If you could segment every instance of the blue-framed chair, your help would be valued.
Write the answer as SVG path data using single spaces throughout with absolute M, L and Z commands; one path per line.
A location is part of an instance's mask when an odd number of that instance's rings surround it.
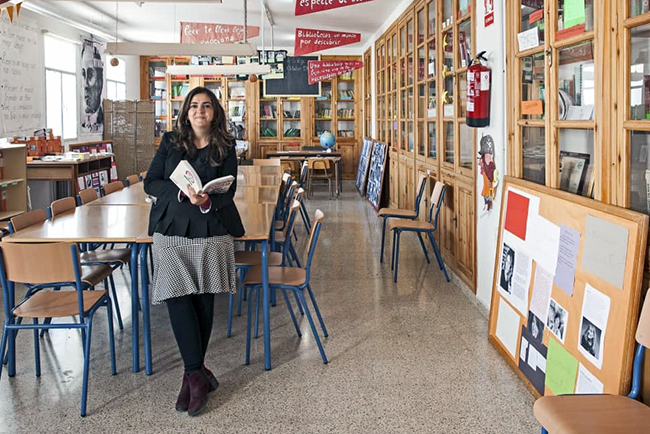
M 252 267 L 261 265 L 261 251 L 235 251 L 235 260 L 236 272 L 238 275 L 238 300 L 237 315 L 241 317 L 241 310 L 244 298 L 244 292 L 243 281 L 248 271 Z M 289 261 L 289 244 L 285 242 L 281 252 L 268 252 L 268 266 L 285 266 Z M 231 337 L 234 299 L 235 294 L 229 294 L 229 304 L 227 330 L 227 337 Z M 291 206 L 287 225 L 290 231 L 292 230 L 299 207 L 299 201 L 295 200 Z
M 0 278 L 2 283 L 5 314 L 5 321 L 0 344 L 1 354 L 7 353 L 8 363 L 8 375 L 12 378 L 15 374 L 15 338 L 18 330 L 31 329 L 34 333 L 35 368 L 37 377 L 41 375 L 38 330 L 49 329 L 80 329 L 84 347 L 84 365 L 80 416 L 86 416 L 86 408 L 93 314 L 101 307 L 107 307 L 111 364 L 111 374 L 116 375 L 115 350 L 111 301 L 106 290 L 86 291 L 105 279 L 113 272 L 109 266 L 96 267 L 96 272 L 92 277 L 82 278 L 78 248 L 72 243 L 23 244 L 11 243 L 0 243 Z M 15 283 L 25 283 L 28 289 L 26 297 L 15 306 Z M 61 318 L 77 316 L 79 321 L 49 324 L 39 323 L 39 318 Z M 43 289 L 54 285 L 75 287 L 73 291 L 47 291 Z M 33 268 L 28 265 L 36 257 L 48 258 Z M 22 319 L 31 319 L 33 324 L 22 324 Z M 0 378 L 4 366 L 0 363 Z
M 439 214 L 443 203 L 446 187 L 443 182 L 439 181 L 435 185 L 432 194 L 428 218 L 426 222 L 409 219 L 398 219 L 392 220 L 389 224 L 389 230 L 393 232 L 392 256 L 391 261 L 391 269 L 394 269 L 394 282 L 396 282 L 398 274 L 399 254 L 400 237 L 403 232 L 416 232 L 427 262 L 430 263 L 426 246 L 422 237 L 423 233 L 427 235 L 431 243 L 440 268 L 443 272 L 448 283 L 450 279 L 434 237 L 434 233 L 437 228 Z
M 307 209 L 305 204 L 306 200 L 302 200 L 301 203 L 301 207 L 300 211 L 303 222 L 307 233 L 310 233 L 311 229 L 311 223 Z M 308 174 L 309 172 L 308 163 L 309 162 L 305 161 L 302 163 L 299 183 L 300 187 L 306 190 L 306 186 Z
M 106 184 L 102 187 L 101 188 L 102 196 L 105 196 L 121 190 L 124 188 L 124 183 L 121 181 L 116 181 Z
M 139 176 L 140 181 L 144 181 L 145 177 L 146 179 L 147 171 L 144 171 L 140 173 Z
M 650 429 L 650 407 L 638 401 L 642 385 L 643 358 L 646 349 L 650 348 L 650 297 L 646 296 L 641 312 L 636 334 L 636 345 L 632 376 L 632 386 L 630 392 L 627 396 L 615 395 L 571 395 L 545 396 L 538 399 L 534 405 L 534 415 L 543 427 L 542 434 L 552 433 L 581 434 L 600 434 L 607 433 L 618 434 L 647 433 Z
M 127 177 L 124 182 L 124 185 L 128 187 L 141 181 L 140 176 L 141 175 L 135 174 L 134 174 Z
M 290 229 L 286 224 L 283 230 L 276 230 L 273 237 L 273 242 L 272 251 L 283 251 L 285 247 L 285 243 L 289 245 L 287 247 L 289 254 L 288 258 L 292 266 L 294 261 L 298 267 L 301 267 L 300 260 L 293 244 L 291 235 L 294 231 L 294 225 L 292 225 Z M 292 193 L 294 193 L 290 203 L 295 201 L 302 202 L 305 192 L 303 188 L 299 188 Z
M 386 225 L 388 219 L 396 219 L 394 218 L 415 220 L 418 219 L 421 200 L 423 196 L 426 185 L 427 178 L 421 175 L 418 192 L 415 198 L 414 210 L 391 208 L 381 208 L 378 212 L 378 217 L 382 219 L 382 237 L 381 242 L 380 263 L 383 263 L 385 241 Z
M 294 181 L 285 189 L 285 193 L 282 198 L 278 205 L 280 208 L 279 217 L 277 221 L 276 219 L 275 226 L 276 230 L 282 231 L 287 223 L 288 218 L 292 204 L 293 200 L 294 193 L 299 186 L 298 182 Z
M 305 268 L 269 266 L 268 271 L 269 288 L 271 291 L 279 289 L 282 293 L 298 336 L 302 335 L 288 296 L 286 291 L 292 291 L 298 298 L 299 304 L 303 309 L 307 318 L 324 364 L 328 363 L 323 347 L 309 309 L 305 295 L 305 290 L 307 291 L 321 326 L 324 337 L 329 336 L 312 290 L 310 286 L 310 269 L 324 218 L 322 211 L 317 210 L 314 218 L 308 246 Z M 250 350 L 252 309 L 253 301 L 261 296 L 262 274 L 261 266 L 254 266 L 247 275 L 243 285 L 250 287 L 251 291 L 248 304 L 246 354 L 245 363 L 250 364 Z

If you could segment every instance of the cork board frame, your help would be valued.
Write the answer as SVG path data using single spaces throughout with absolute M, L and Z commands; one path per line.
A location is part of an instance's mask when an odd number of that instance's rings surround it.
M 642 280 L 648 230 L 648 216 L 626 209 L 603 203 L 515 178 L 506 177 L 504 181 L 504 199 L 501 206 L 489 321 L 488 339 L 537 397 L 541 395 L 518 367 L 521 342 L 521 327 L 527 325 L 527 319 L 498 292 L 500 263 L 503 246 L 503 237 L 505 217 L 504 212 L 507 206 L 507 191 L 512 188 L 540 199 L 539 214 L 556 225 L 565 225 L 581 233 L 575 274 L 574 289 L 572 297 L 554 284 L 551 291 L 551 298 L 555 300 L 569 312 L 563 344 L 545 328 L 542 343 L 548 347 L 549 339 L 554 339 L 603 383 L 604 393 L 615 394 L 628 394 L 630 385 L 636 332 L 640 303 Z M 582 268 L 586 220 L 588 215 L 624 227 L 628 230 L 627 252 L 624 271 L 623 287 L 619 288 Z M 611 301 L 603 349 L 602 366 L 599 370 L 578 350 L 580 322 L 585 287 L 587 283 L 609 297 Z M 506 325 L 517 329 L 517 345 L 514 357 L 496 335 L 498 311 L 501 300 L 509 305 L 517 314 L 518 321 Z M 537 264 L 533 260 L 528 292 L 529 307 Z M 546 385 L 544 394 L 553 394 Z

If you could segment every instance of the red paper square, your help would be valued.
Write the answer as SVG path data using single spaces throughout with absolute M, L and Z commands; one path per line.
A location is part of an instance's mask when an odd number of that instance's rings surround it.
M 507 206 L 505 220 L 505 229 L 525 241 L 526 237 L 528 210 L 529 210 L 529 198 L 523 196 L 508 190 Z

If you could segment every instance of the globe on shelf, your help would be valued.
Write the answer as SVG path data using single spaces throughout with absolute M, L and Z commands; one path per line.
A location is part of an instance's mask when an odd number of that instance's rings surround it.
M 336 140 L 334 135 L 329 131 L 324 131 L 320 136 L 320 143 L 324 150 L 325 149 L 331 149 L 335 146 Z

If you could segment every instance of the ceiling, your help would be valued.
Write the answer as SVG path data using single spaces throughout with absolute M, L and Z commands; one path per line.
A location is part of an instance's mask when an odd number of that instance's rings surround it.
M 225 0 L 221 3 L 210 4 L 205 2 L 179 1 L 173 3 L 149 1 L 120 1 L 117 6 L 118 26 L 118 39 L 136 42 L 180 42 L 180 21 L 244 25 L 244 0 Z M 362 33 L 361 42 L 353 45 L 326 50 L 321 54 L 363 54 L 362 49 L 383 23 L 388 19 L 396 4 L 396 0 L 378 0 L 297 17 L 294 14 L 296 0 L 265 0 L 274 22 L 273 32 L 275 49 L 286 49 L 293 53 L 295 27 Z M 28 9 L 41 9 L 102 30 L 106 34 L 114 38 L 115 30 L 116 2 L 112 1 L 25 1 L 24 6 Z M 261 26 L 260 13 L 262 0 L 248 0 L 248 25 Z M 271 27 L 265 19 L 265 32 L 264 45 L 267 49 L 271 48 Z M 261 36 L 249 40 L 261 49 L 262 43 Z

